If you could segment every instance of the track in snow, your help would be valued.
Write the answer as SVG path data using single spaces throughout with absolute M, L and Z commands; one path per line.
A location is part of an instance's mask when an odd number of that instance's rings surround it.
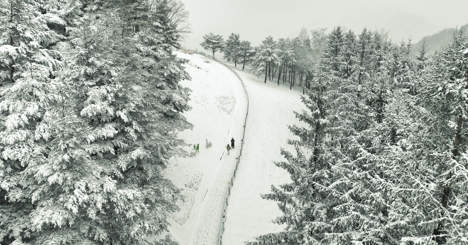
M 218 63 L 212 63 L 220 69 L 224 69 L 228 73 L 233 74 L 230 76 L 236 99 L 236 103 L 228 135 L 225 142 L 230 142 L 231 137 L 235 137 L 237 148 L 230 151 L 229 156 L 225 150 L 220 161 L 220 166 L 216 172 L 214 180 L 210 185 L 201 210 L 201 214 L 189 245 L 214 245 L 219 243 L 220 226 L 223 218 L 224 205 L 228 194 L 228 190 L 237 162 L 236 157 L 239 157 L 239 148 L 241 144 L 241 138 L 244 128 L 244 122 L 247 110 L 247 99 L 240 80 L 230 70 Z
M 285 170 L 274 165 L 273 161 L 281 161 L 285 160 L 280 154 L 280 147 L 293 151 L 293 147 L 287 145 L 287 140 L 295 138 L 286 126 L 300 124 L 292 111 L 301 111 L 305 106 L 301 103 L 299 92 L 283 86 L 279 86 L 271 82 L 264 83 L 252 75 L 239 71 L 238 73 L 244 80 L 249 98 L 249 116 L 247 120 L 245 137 L 247 140 L 244 145 L 242 160 L 239 165 L 229 199 L 225 229 L 222 244 L 231 245 L 240 245 L 247 241 L 252 241 L 254 237 L 272 232 L 278 232 L 284 230 L 284 226 L 273 224 L 271 221 L 282 214 L 275 201 L 263 200 L 260 195 L 271 192 L 271 185 L 279 185 L 284 183 L 291 182 L 289 175 Z

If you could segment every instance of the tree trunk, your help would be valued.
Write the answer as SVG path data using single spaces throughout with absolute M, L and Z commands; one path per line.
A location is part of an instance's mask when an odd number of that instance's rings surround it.
M 271 79 L 274 80 L 274 78 L 278 69 L 278 66 L 274 63 L 273 62 L 272 77 Z
M 302 86 L 303 84 L 303 75 L 304 73 L 301 69 L 300 76 L 300 82 L 299 86 Z
M 244 58 L 243 63 L 242 71 L 244 71 L 246 59 L 245 60 Z
M 293 80 L 293 70 L 291 66 L 291 71 L 289 76 L 290 90 L 292 89 L 293 82 L 292 78 Z
M 269 61 L 268 64 L 268 79 L 271 80 L 271 61 Z
M 280 81 L 281 73 L 283 65 L 283 63 L 280 67 L 279 65 L 278 71 L 279 75 L 278 73 L 278 81 L 277 82 L 279 87 Z
M 265 63 L 265 76 L 264 83 L 266 83 L 268 72 L 267 67 L 267 63 Z
M 235 66 L 236 68 L 237 66 L 237 60 L 234 60 Z
M 292 66 L 292 75 L 290 85 L 290 91 L 294 85 L 295 81 L 296 70 L 296 66 L 294 66 L 296 65 Z
M 283 84 L 285 83 L 288 75 L 288 68 L 286 63 L 285 66 L 283 68 L 283 74 L 284 72 L 283 77 Z

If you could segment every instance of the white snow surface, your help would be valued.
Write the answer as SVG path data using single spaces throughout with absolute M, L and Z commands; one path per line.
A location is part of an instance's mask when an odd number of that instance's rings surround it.
M 244 148 L 241 159 L 228 202 L 227 215 L 223 237 L 222 244 L 231 245 L 244 244 L 245 241 L 252 241 L 255 237 L 273 232 L 283 231 L 285 227 L 272 223 L 274 219 L 282 215 L 276 202 L 260 198 L 262 194 L 271 193 L 271 185 L 277 185 L 292 182 L 286 170 L 278 167 L 273 163 L 277 161 L 286 161 L 280 153 L 281 147 L 294 153 L 294 148 L 287 144 L 287 140 L 296 138 L 286 126 L 291 125 L 302 125 L 295 116 L 293 111 L 302 111 L 306 106 L 301 102 L 299 93 L 284 86 L 279 86 L 268 80 L 266 85 L 261 80 L 250 74 L 238 71 L 239 76 L 244 80 L 249 97 L 249 116 L 247 120 Z
M 291 181 L 287 172 L 275 166 L 273 162 L 285 160 L 280 154 L 280 147 L 293 150 L 286 142 L 293 137 L 286 125 L 299 124 L 292 111 L 300 111 L 304 108 L 298 92 L 270 82 L 264 83 L 252 75 L 238 71 L 244 81 L 250 101 L 242 157 L 239 156 L 247 107 L 247 96 L 240 81 L 233 72 L 217 62 L 196 54 L 192 55 L 176 52 L 177 56 L 190 60 L 185 66 L 192 79 L 188 81 L 183 81 L 182 86 L 192 89 L 189 104 L 193 109 L 183 114 L 194 125 L 193 129 L 182 132 L 177 136 L 191 144 L 199 144 L 200 152 L 190 157 L 179 157 L 171 159 L 171 163 L 165 172 L 165 176 L 181 189 L 184 197 L 179 203 L 180 211 L 171 217 L 169 230 L 174 239 L 182 245 L 218 245 L 225 204 L 228 199 L 226 218 L 222 240 L 222 244 L 233 245 L 242 244 L 246 241 L 251 241 L 257 236 L 272 232 L 282 231 L 284 227 L 272 223 L 271 221 L 282 214 L 275 202 L 262 199 L 260 194 L 269 193 L 271 184 L 278 185 Z M 228 192 L 238 156 L 240 159 L 230 196 Z M 236 147 L 227 155 L 226 147 L 232 136 L 236 141 Z M 212 147 L 206 148 L 205 143 L 206 139 L 212 143 Z M 193 145 L 186 149 L 194 153 Z

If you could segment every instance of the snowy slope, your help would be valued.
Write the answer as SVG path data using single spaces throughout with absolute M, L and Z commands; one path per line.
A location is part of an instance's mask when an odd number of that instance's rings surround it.
M 182 245 L 189 244 L 216 244 L 219 236 L 219 229 L 228 186 L 235 165 L 237 148 L 231 151 L 227 156 L 226 147 L 232 136 L 240 143 L 247 105 L 245 93 L 239 80 L 229 69 L 213 61 L 205 62 L 206 58 L 196 55 L 190 55 L 177 52 L 178 56 L 189 60 L 186 69 L 192 78 L 191 81 L 183 81 L 181 85 L 192 90 L 189 104 L 193 109 L 183 114 L 194 126 L 193 130 L 187 130 L 177 135 L 188 143 L 200 145 L 200 152 L 194 156 L 185 158 L 180 157 L 171 159 L 171 163 L 165 172 L 165 176 L 174 182 L 174 184 L 183 190 L 184 199 L 179 202 L 181 210 L 172 217 L 170 231 L 174 239 Z M 213 143 L 211 148 L 205 148 L 206 138 Z M 186 149 L 193 153 L 193 146 Z
M 249 116 L 247 121 L 244 148 L 241 161 L 239 165 L 229 199 L 225 227 L 222 244 L 231 245 L 240 245 L 247 241 L 252 241 L 254 237 L 272 232 L 282 231 L 284 227 L 272 223 L 271 221 L 282 214 L 275 202 L 262 199 L 260 194 L 270 193 L 271 185 L 279 185 L 291 181 L 287 172 L 273 164 L 274 161 L 281 161 L 285 159 L 280 155 L 280 147 L 294 152 L 292 147 L 287 144 L 287 140 L 294 138 L 287 125 L 299 124 L 293 112 L 306 109 L 300 100 L 300 94 L 296 91 L 283 86 L 279 86 L 271 82 L 264 83 L 259 79 L 252 75 L 239 71 L 238 73 L 245 82 L 250 101 L 249 108 Z

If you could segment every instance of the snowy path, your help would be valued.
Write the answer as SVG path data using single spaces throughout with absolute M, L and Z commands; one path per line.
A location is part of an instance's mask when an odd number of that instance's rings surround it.
M 222 65 L 199 55 L 190 55 L 177 52 L 178 56 L 190 60 L 185 66 L 191 77 L 191 81 L 183 81 L 182 85 L 192 90 L 189 103 L 192 109 L 183 115 L 194 125 L 193 129 L 179 133 L 178 137 L 192 144 L 200 143 L 200 152 L 191 157 L 174 157 L 164 175 L 183 191 L 183 198 L 178 204 L 181 210 L 173 215 L 170 221 L 169 232 L 180 245 L 217 245 L 218 243 L 226 198 L 239 153 L 245 117 L 247 110 L 247 99 L 241 83 L 234 73 Z M 286 140 L 294 138 L 286 126 L 299 123 L 292 112 L 304 109 L 298 92 L 270 82 L 264 83 L 259 79 L 252 75 L 238 71 L 245 83 L 249 98 L 249 114 L 246 125 L 245 140 L 240 161 L 228 201 L 222 241 L 223 245 L 240 245 L 247 241 L 252 241 L 254 237 L 267 233 L 281 231 L 284 227 L 271 223 L 273 219 L 281 215 L 275 202 L 263 200 L 259 194 L 269 193 L 271 184 L 278 185 L 290 181 L 287 172 L 275 166 L 272 161 L 281 161 L 280 146 L 292 151 Z M 230 142 L 231 137 L 235 138 L 237 147 L 227 155 L 226 144 Z M 205 148 L 205 139 L 211 140 L 213 147 Z M 187 151 L 193 151 L 188 146 Z
M 183 198 L 177 203 L 181 210 L 173 215 L 170 220 L 169 234 L 180 244 L 199 244 L 214 245 L 218 243 L 221 222 L 229 184 L 239 151 L 238 147 L 231 151 L 227 156 L 226 147 L 232 136 L 236 141 L 236 146 L 240 146 L 247 106 L 247 99 L 241 83 L 234 73 L 222 65 L 199 55 L 192 55 L 176 52 L 177 56 L 190 60 L 185 66 L 192 79 L 182 82 L 181 85 L 192 90 L 189 103 L 192 109 L 183 114 L 195 127 L 191 130 L 187 130 L 178 134 L 179 138 L 184 139 L 186 143 L 195 144 L 200 144 L 200 152 L 190 157 L 174 157 L 165 172 L 165 176 L 173 182 L 181 191 Z M 205 148 L 205 138 L 213 143 L 211 148 Z M 187 151 L 194 153 L 193 147 L 186 147 Z
M 233 115 L 232 120 L 226 142 L 230 142 L 231 136 L 235 138 L 237 148 L 230 151 L 229 156 L 225 150 L 220 162 L 220 166 L 214 180 L 209 187 L 207 196 L 204 202 L 204 206 L 195 231 L 190 243 L 192 245 L 213 245 L 218 243 L 220 229 L 224 208 L 224 204 L 228 195 L 228 190 L 236 165 L 237 158 L 239 154 L 239 147 L 241 143 L 241 136 L 243 135 L 244 125 L 247 109 L 247 99 L 240 80 L 228 69 L 218 63 L 214 63 L 220 70 L 224 70 L 229 75 L 237 101 Z
M 293 150 L 291 146 L 287 145 L 287 139 L 294 139 L 286 125 L 299 124 L 293 112 L 302 110 L 304 106 L 300 101 L 300 96 L 298 92 L 270 82 L 264 83 L 254 76 L 240 71 L 238 73 L 243 79 L 245 83 L 250 102 L 249 107 L 249 116 L 247 120 L 244 147 L 241 161 L 239 165 L 228 202 L 227 215 L 222 244 L 231 245 L 240 245 L 247 241 L 252 241 L 254 237 L 272 232 L 282 231 L 285 227 L 271 223 L 274 219 L 282 214 L 275 202 L 262 199 L 260 194 L 270 193 L 272 184 L 277 185 L 284 183 L 291 182 L 289 175 L 286 171 L 274 165 L 273 161 L 280 161 L 284 159 L 280 154 L 280 147 Z

